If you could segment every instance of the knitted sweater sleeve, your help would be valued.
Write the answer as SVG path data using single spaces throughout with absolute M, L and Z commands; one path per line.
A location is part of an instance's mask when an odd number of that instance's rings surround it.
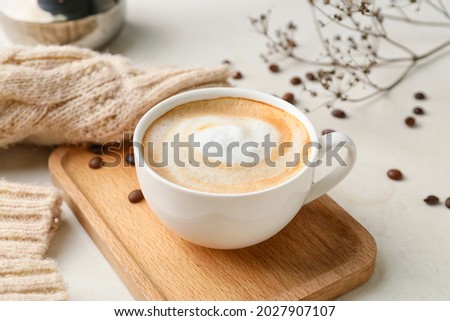
M 65 286 L 55 262 L 50 259 L 43 259 L 52 238 L 61 223 L 61 195 L 52 187 L 33 186 L 11 183 L 0 179 L 0 300 L 66 300 L 66 293 Z
M 48 145 L 64 143 L 74 143 L 120 141 L 124 132 L 132 132 L 141 116 L 157 103 L 177 93 L 193 88 L 201 87 L 222 86 L 227 84 L 228 71 L 226 65 L 214 68 L 170 69 L 141 69 L 134 67 L 126 58 L 69 46 L 25 47 L 7 49 L 0 49 L 0 148 L 20 142 Z

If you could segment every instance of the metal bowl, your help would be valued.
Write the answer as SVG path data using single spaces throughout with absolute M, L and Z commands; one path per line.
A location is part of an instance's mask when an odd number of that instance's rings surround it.
M 61 45 L 68 44 L 96 49 L 104 45 L 114 37 L 120 30 L 124 22 L 125 14 L 125 0 L 16 0 L 12 1 L 4 1 L 0 6 L 0 19 L 5 33 L 13 43 L 25 45 L 49 44 L 57 44 Z

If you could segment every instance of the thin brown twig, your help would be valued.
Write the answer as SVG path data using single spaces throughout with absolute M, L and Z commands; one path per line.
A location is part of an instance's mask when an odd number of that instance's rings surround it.
M 415 25 L 420 26 L 437 27 L 441 27 L 446 28 L 450 27 L 450 23 L 445 22 L 433 21 L 423 21 L 410 18 L 409 17 L 405 18 L 385 13 L 384 12 L 383 17 L 388 19 Z
M 426 3 L 431 7 L 435 9 L 435 10 L 443 15 L 447 18 L 450 18 L 450 16 L 448 12 L 445 8 L 445 5 L 444 7 L 440 7 L 438 6 L 433 2 L 429 0 L 427 0 Z
M 304 57 L 298 53 L 294 39 L 296 27 L 284 31 L 280 29 L 273 36 L 270 31 L 268 17 L 261 15 L 264 19 L 250 18 L 256 31 L 266 37 L 269 50 L 269 56 L 275 53 L 302 63 L 324 68 L 316 72 L 310 83 L 303 82 L 301 88 L 315 97 L 323 96 L 320 89 L 334 98 L 328 102 L 333 103 L 337 101 L 360 102 L 374 97 L 391 90 L 403 81 L 412 71 L 417 64 L 450 46 L 450 39 L 423 53 L 419 54 L 401 42 L 392 38 L 383 22 L 387 16 L 378 7 L 367 5 L 364 1 L 360 4 L 328 1 L 324 3 L 334 10 L 334 14 L 327 12 L 314 0 L 310 0 L 313 19 L 319 40 L 324 50 L 325 59 L 312 60 Z M 386 86 L 379 85 L 373 79 L 373 70 L 399 63 L 409 63 L 393 82 Z M 339 37 L 332 40 L 326 37 L 324 29 L 332 25 L 336 25 L 354 33 L 355 37 L 350 36 L 344 41 Z M 380 42 L 384 41 L 404 52 L 405 56 L 388 58 L 379 54 Z M 356 97 L 352 93 L 358 83 L 364 88 L 369 87 L 372 91 L 367 95 Z M 401 21 L 414 23 L 400 4 L 396 3 L 394 7 L 402 14 Z M 449 13 L 441 2 L 437 7 L 441 11 Z M 414 3 L 420 8 L 422 1 Z M 405 8 L 413 2 L 403 4 Z M 271 61 L 264 56 L 266 63 Z M 356 20 L 356 14 L 362 18 Z M 325 18 L 325 22 L 321 21 L 322 17 Z M 290 22 L 287 26 L 293 26 Z

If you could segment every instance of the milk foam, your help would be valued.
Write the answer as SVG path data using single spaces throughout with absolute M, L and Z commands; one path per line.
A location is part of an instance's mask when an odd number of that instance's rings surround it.
M 150 126 L 144 136 L 144 154 L 149 156 L 149 150 L 155 162 L 162 162 L 164 158 L 164 152 L 163 143 L 173 143 L 177 134 L 180 142 L 189 142 L 189 136 L 193 135 L 194 141 L 198 146 L 194 146 L 194 159 L 198 164 L 189 163 L 190 156 L 187 148 L 181 148 L 177 156 L 173 149 L 169 147 L 167 153 L 167 166 L 153 166 L 146 155 L 146 160 L 156 173 L 173 182 L 188 188 L 216 193 L 242 193 L 264 189 L 280 183 L 288 179 L 303 167 L 303 161 L 294 166 L 287 167 L 286 163 L 295 159 L 295 154 L 302 154 L 304 145 L 309 142 L 309 135 L 301 122 L 287 112 L 272 106 L 260 102 L 238 98 L 221 98 L 192 102 L 178 107 L 163 115 Z M 208 158 L 210 162 L 220 161 L 220 165 L 212 167 L 204 162 L 204 149 L 209 146 L 207 153 L 216 152 L 218 144 L 222 149 L 222 155 Z M 272 148 L 269 155 L 263 146 L 266 135 L 270 136 L 270 141 L 276 143 L 276 148 Z M 246 150 L 258 156 L 259 163 L 254 164 L 254 158 L 243 152 L 242 145 L 251 143 Z M 281 143 L 291 142 L 292 146 L 283 150 L 284 154 L 278 150 Z M 274 166 L 270 166 L 264 161 L 266 156 L 270 156 L 270 160 Z M 176 158 L 182 160 L 186 166 L 177 166 Z M 249 167 L 242 166 L 242 162 L 253 162 L 253 166 Z M 153 142 L 153 149 L 148 148 L 147 142 Z M 232 143 L 233 148 L 229 148 Z
M 215 142 L 221 145 L 224 152 L 231 143 L 237 143 L 239 147 L 248 142 L 254 142 L 258 143 L 258 147 L 249 147 L 248 150 L 256 154 L 262 159 L 264 156 L 264 150 L 262 144 L 265 136 L 269 134 L 272 140 L 278 140 L 279 134 L 276 128 L 263 120 L 244 118 L 220 116 L 209 116 L 199 117 L 193 120 L 187 120 L 194 134 L 195 140 L 201 144 L 196 148 L 197 152 L 201 155 L 208 143 Z M 227 156 L 232 164 L 236 165 L 242 162 L 250 162 L 252 158 L 243 154 L 241 148 L 232 148 L 230 156 L 225 152 L 223 156 L 212 159 L 227 163 Z

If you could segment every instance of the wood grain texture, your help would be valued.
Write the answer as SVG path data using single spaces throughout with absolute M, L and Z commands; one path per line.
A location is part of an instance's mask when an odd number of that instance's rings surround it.
M 159 223 L 146 203 L 131 204 L 127 198 L 130 191 L 139 188 L 134 168 L 122 163 L 116 167 L 93 170 L 87 164 L 94 155 L 84 147 L 60 147 L 52 153 L 49 163 L 53 181 L 65 191 L 65 198 L 80 222 L 100 249 L 136 299 L 143 300 L 324 300 L 333 299 L 365 282 L 373 272 L 376 255 L 376 245 L 372 236 L 355 220 L 327 195 L 307 205 L 285 229 L 267 241 L 254 246 L 238 250 L 213 250 L 194 245 L 176 236 Z

